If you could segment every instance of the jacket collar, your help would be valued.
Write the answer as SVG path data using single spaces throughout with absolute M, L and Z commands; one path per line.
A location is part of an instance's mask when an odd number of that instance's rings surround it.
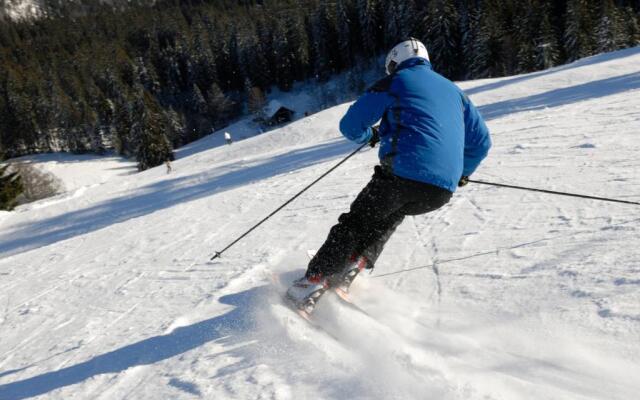
M 403 69 L 412 67 L 418 65 L 426 65 L 429 69 L 433 69 L 431 63 L 427 60 L 423 58 L 419 57 L 415 57 L 406 60 L 399 64 L 394 72 L 396 72 Z

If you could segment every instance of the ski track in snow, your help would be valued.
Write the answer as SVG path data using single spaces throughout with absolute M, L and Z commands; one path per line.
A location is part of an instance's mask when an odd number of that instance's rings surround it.
M 337 135 L 337 124 L 348 105 L 340 105 L 271 132 L 226 146 L 190 151 L 174 162 L 171 175 L 162 166 L 142 173 L 113 175 L 96 185 L 79 178 L 67 193 L 0 215 L 0 399 L 48 398 L 135 399 L 181 398 L 268 399 L 634 399 L 640 391 L 640 250 L 637 246 L 640 207 L 471 185 L 459 190 L 448 205 L 431 214 L 407 218 L 390 241 L 372 274 L 364 273 L 353 286 L 352 299 L 368 316 L 327 295 L 318 307 L 316 317 L 323 329 L 315 329 L 279 301 L 284 288 L 270 282 L 274 273 L 285 283 L 300 275 L 307 264 L 306 250 L 318 248 L 333 224 L 370 177 L 377 154 L 367 148 L 213 262 L 208 258 L 356 148 Z M 569 65 L 527 75 L 461 83 L 487 118 L 495 146 L 475 177 L 479 179 L 639 201 L 640 131 L 640 47 L 585 59 Z

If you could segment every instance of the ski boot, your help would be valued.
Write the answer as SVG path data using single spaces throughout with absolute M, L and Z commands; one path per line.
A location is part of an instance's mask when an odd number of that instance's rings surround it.
M 294 281 L 292 285 L 287 291 L 285 297 L 307 320 L 314 310 L 319 300 L 327 290 L 332 289 L 344 300 L 350 302 L 348 298 L 349 288 L 358 274 L 365 268 L 371 268 L 370 264 L 367 258 L 363 256 L 353 256 L 341 272 L 325 277 L 321 274 L 308 276 L 304 276 Z
M 337 274 L 330 285 L 335 290 L 336 294 L 345 300 L 349 301 L 348 297 L 349 289 L 358 274 L 363 270 L 372 268 L 368 260 L 365 256 L 353 256 L 341 274 Z
M 285 296 L 288 301 L 307 319 L 313 311 L 318 301 L 325 291 L 329 289 L 329 281 L 321 275 L 314 275 L 309 277 L 305 276 L 294 281 L 292 285 L 287 291 Z

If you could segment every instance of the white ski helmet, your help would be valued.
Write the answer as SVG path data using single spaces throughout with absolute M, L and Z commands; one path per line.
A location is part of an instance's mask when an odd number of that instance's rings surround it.
M 401 42 L 392 48 L 388 54 L 385 61 L 385 69 L 387 74 L 392 74 L 397 66 L 406 60 L 417 57 L 425 59 L 429 62 L 429 57 L 428 52 L 424 44 L 415 38 L 411 38 Z

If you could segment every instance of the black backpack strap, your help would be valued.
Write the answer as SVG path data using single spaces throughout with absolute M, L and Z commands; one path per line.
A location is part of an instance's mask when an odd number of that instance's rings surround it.
M 366 90 L 368 91 L 366 92 L 375 93 L 389 92 L 391 85 L 393 75 L 389 75 L 379 80 Z

